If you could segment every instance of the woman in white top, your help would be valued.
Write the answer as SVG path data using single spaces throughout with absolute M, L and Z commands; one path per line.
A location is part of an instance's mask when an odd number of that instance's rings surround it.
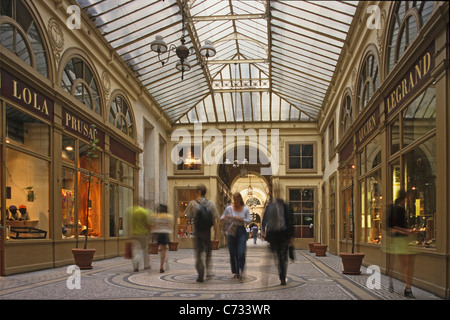
M 227 234 L 227 239 L 230 256 L 230 261 L 232 273 L 234 274 L 234 278 L 238 278 L 240 282 L 243 282 L 242 274 L 245 266 L 245 261 L 247 237 L 247 233 L 245 227 L 245 223 L 251 222 L 251 218 L 249 209 L 245 205 L 241 194 L 237 192 L 233 196 L 233 203 L 226 208 L 221 218 L 227 227 L 225 231 Z

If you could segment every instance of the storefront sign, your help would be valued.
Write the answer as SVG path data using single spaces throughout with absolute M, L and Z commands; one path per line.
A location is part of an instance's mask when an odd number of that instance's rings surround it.
M 80 137 L 90 140 L 97 139 L 100 141 L 97 144 L 99 147 L 104 148 L 104 133 L 100 131 L 96 128 L 93 128 L 91 124 L 85 121 L 79 117 L 71 113 L 64 109 L 62 109 L 63 126 L 73 133 L 74 133 Z
M 129 163 L 133 165 L 135 164 L 136 160 L 136 153 L 128 148 L 124 146 L 119 142 L 112 138 L 110 138 L 110 150 L 112 154 Z
M 50 120 L 53 120 L 54 111 L 54 106 L 53 101 L 30 86 L 2 69 L 1 72 L 1 95 L 16 102 L 16 103 L 38 115 Z
M 385 98 L 386 113 L 387 117 L 393 114 L 403 103 L 410 96 L 415 92 L 420 89 L 423 84 L 430 78 L 431 72 L 434 68 L 434 40 L 433 42 L 403 77 Z
M 379 109 L 377 107 L 375 110 L 370 116 L 362 125 L 358 131 L 357 130 L 356 143 L 357 147 L 358 147 L 364 143 L 377 129 L 380 123 Z

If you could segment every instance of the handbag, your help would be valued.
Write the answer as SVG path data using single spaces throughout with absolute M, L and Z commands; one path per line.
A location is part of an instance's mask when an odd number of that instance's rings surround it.
M 289 255 L 290 260 L 294 261 L 295 260 L 295 256 L 294 247 L 295 246 L 289 245 L 288 249 Z
M 125 249 L 124 258 L 127 259 L 132 259 L 132 244 L 133 246 L 132 241 L 131 243 L 130 241 L 125 243 Z

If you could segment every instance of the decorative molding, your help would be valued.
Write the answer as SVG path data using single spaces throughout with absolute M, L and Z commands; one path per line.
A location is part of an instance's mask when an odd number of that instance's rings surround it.
M 63 30 L 58 22 L 55 18 L 50 18 L 48 24 L 48 32 L 51 45 L 56 58 L 56 60 L 58 63 L 62 55 L 60 55 L 64 48 L 64 39 Z
M 109 74 L 105 71 L 103 71 L 102 76 L 102 82 L 105 92 L 105 100 L 108 102 L 111 91 L 111 80 Z

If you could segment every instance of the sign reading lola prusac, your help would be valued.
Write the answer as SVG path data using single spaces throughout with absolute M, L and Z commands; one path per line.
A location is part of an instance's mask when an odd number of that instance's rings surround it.
M 98 139 L 99 141 L 97 145 L 102 148 L 104 148 L 105 139 L 104 138 L 104 133 L 96 128 L 93 128 L 90 123 L 87 122 L 80 117 L 70 112 L 63 108 L 62 111 L 63 126 L 73 133 L 82 138 L 89 140 Z
M 396 85 L 389 92 L 385 98 L 386 116 L 388 118 L 412 95 L 420 89 L 430 78 L 435 63 L 434 58 L 435 47 L 434 40 L 425 51 Z

